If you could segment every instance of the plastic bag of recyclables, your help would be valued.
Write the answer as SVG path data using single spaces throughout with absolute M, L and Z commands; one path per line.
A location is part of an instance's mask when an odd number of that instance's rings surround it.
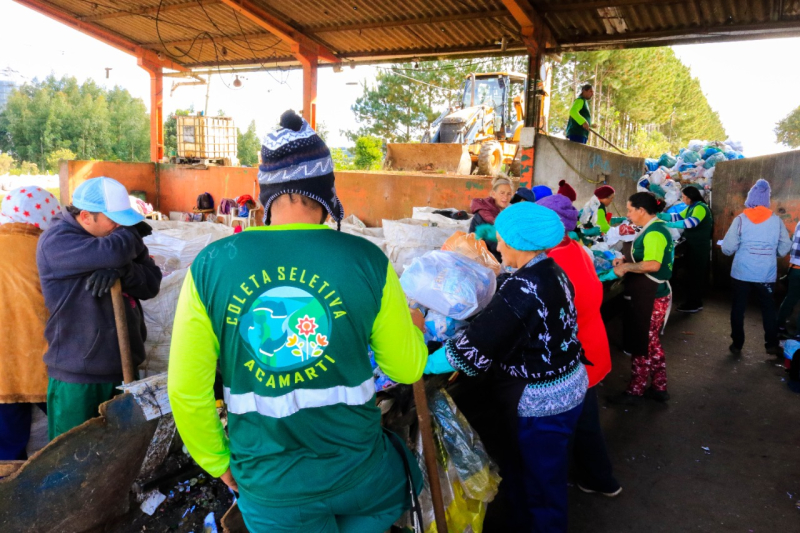
M 413 260 L 433 250 L 439 250 L 446 241 L 459 229 L 455 226 L 441 226 L 434 222 L 412 219 L 390 220 L 384 219 L 382 223 L 386 245 L 386 253 L 398 275 L 402 275 L 404 271 Z
M 476 238 L 474 234 L 469 234 L 459 231 L 451 236 L 443 245 L 441 250 L 446 251 L 453 251 L 465 256 L 492 270 L 497 276 L 501 273 L 503 269 L 501 264 L 497 260 L 495 256 L 489 251 L 484 241 Z
M 454 208 L 439 208 L 438 207 L 412 207 L 412 219 L 425 221 L 433 223 L 438 226 L 445 227 L 453 227 L 461 231 L 467 232 L 469 228 L 472 216 L 461 220 L 457 220 L 439 213 L 445 212 L 456 213 L 460 211 Z
M 486 307 L 493 296 L 496 288 L 496 277 L 493 271 L 458 253 L 436 250 L 415 259 L 400 278 L 401 285 L 408 299 L 413 300 L 427 308 L 454 319 L 464 320 Z
M 225 225 L 207 222 L 199 223 L 190 223 L 170 221 L 147 221 L 153 228 L 153 234 L 143 239 L 155 261 L 162 269 L 163 276 L 159 293 L 155 298 L 141 302 L 148 334 L 145 344 L 146 358 L 140 367 L 140 377 L 144 378 L 159 373 L 167 371 L 172 329 L 178 299 L 185 277 L 192 262 L 202 249 L 210 243 L 233 234 L 233 229 Z
M 386 241 L 383 228 L 373 228 L 369 227 L 356 216 L 351 214 L 343 219 L 340 226 L 343 233 L 359 236 L 368 240 L 380 248 L 386 255 L 387 251 Z M 336 223 L 330 218 L 326 224 L 333 229 L 336 229 Z
M 443 389 L 431 395 L 428 402 L 434 425 L 434 435 L 437 442 L 438 471 L 447 519 L 447 531 L 481 533 L 488 504 L 493 500 L 497 493 L 501 479 L 496 465 L 487 453 L 483 444 L 464 416 L 460 413 L 452 399 Z M 423 454 L 421 436 L 419 432 L 413 450 L 423 475 L 424 485 L 419 498 L 424 523 L 423 527 L 424 533 L 436 533 L 437 529 L 430 490 L 430 484 Z M 399 527 L 413 528 L 408 511 L 396 523 Z

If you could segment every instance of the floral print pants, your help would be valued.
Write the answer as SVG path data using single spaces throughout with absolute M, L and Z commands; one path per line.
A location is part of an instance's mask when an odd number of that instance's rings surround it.
M 667 381 L 665 355 L 660 338 L 660 334 L 663 327 L 666 315 L 671 303 L 671 296 L 660 297 L 655 299 L 649 329 L 649 340 L 647 356 L 632 356 L 632 376 L 627 391 L 629 395 L 642 396 L 647 386 L 648 379 L 652 379 L 652 388 L 657 391 L 667 391 Z

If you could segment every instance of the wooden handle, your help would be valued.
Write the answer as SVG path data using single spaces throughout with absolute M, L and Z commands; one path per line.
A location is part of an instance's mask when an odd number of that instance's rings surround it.
M 128 384 L 136 380 L 135 370 L 130 349 L 128 326 L 125 305 L 121 289 L 121 283 L 118 279 L 111 288 L 111 295 L 118 340 L 120 352 L 123 375 L 123 383 Z
M 423 378 L 413 384 L 413 390 L 418 420 L 421 433 L 424 459 L 428 476 L 436 524 L 438 533 L 448 533 L 447 523 L 436 457 L 436 449 L 433 434 L 431 416 L 429 411 Z

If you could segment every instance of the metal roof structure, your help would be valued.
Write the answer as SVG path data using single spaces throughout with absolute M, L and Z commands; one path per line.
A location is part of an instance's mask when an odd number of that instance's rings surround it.
M 303 115 L 313 128 L 316 123 L 317 78 L 319 65 L 329 64 L 338 69 L 347 64 L 502 54 L 527 53 L 531 59 L 529 73 L 538 73 L 543 54 L 553 52 L 672 45 L 800 35 L 800 0 L 407 0 L 400 5 L 393 0 L 15 0 L 15 1 L 134 56 L 151 77 L 151 158 L 156 161 L 163 159 L 163 76 L 184 75 L 196 78 L 198 84 L 208 82 L 196 74 L 214 69 L 269 69 L 299 67 L 303 69 Z M 528 84 L 533 97 L 534 84 Z
M 525 27 L 534 26 L 547 35 L 543 40 L 545 49 L 550 52 L 664 45 L 800 35 L 800 0 L 463 0 L 408 0 L 400 4 L 387 0 L 15 0 L 20 3 L 115 45 L 115 40 L 136 52 L 152 53 L 188 69 L 246 66 L 281 68 L 302 66 L 297 49 L 315 52 L 322 62 L 369 62 L 432 57 L 450 57 L 468 54 L 526 53 Z

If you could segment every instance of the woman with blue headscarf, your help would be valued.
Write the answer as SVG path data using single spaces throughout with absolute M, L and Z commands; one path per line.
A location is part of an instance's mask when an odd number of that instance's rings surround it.
M 504 265 L 518 269 L 502 285 L 486 309 L 477 316 L 466 329 L 429 357 L 425 373 L 443 373 L 458 370 L 471 377 L 489 371 L 491 375 L 485 401 L 501 420 L 502 436 L 511 451 L 500 459 L 503 488 L 511 502 L 512 531 L 567 532 L 567 499 L 568 443 L 576 425 L 588 384 L 587 373 L 581 361 L 582 349 L 577 337 L 577 319 L 573 287 L 562 269 L 544 252 L 560 244 L 565 234 L 564 225 L 554 211 L 534 203 L 522 202 L 510 206 L 500 213 L 495 223 L 499 249 Z

